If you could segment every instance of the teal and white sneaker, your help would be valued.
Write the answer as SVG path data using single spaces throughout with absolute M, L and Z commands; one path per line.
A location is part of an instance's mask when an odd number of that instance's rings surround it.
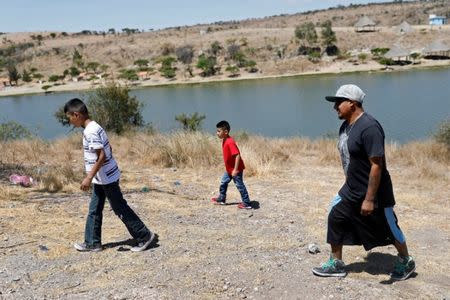
M 312 269 L 313 274 L 317 276 L 324 277 L 344 277 L 348 274 L 345 270 L 345 265 L 343 261 L 342 260 L 334 259 L 330 257 L 331 258 L 320 267 L 316 267 Z
M 399 256 L 399 258 L 394 267 L 393 271 L 390 275 L 391 279 L 401 281 L 401 280 L 405 280 L 410 277 L 413 272 L 414 272 L 416 268 L 415 263 L 412 257 L 411 256 L 403 257 Z

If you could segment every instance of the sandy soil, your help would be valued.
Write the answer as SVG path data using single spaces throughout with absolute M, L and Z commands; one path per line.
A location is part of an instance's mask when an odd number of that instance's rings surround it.
M 73 242 L 82 240 L 89 194 L 52 194 L 32 193 L 23 201 L 0 200 L 0 299 L 95 299 L 363 299 L 450 299 L 450 277 L 447 271 L 450 267 L 450 203 L 447 177 L 426 178 L 404 165 L 390 164 L 397 201 L 396 212 L 412 253 L 417 263 L 417 269 L 411 278 L 403 282 L 391 282 L 388 275 L 395 260 L 396 251 L 392 246 L 379 248 L 367 253 L 360 247 L 348 247 L 344 249 L 344 259 L 348 266 L 349 274 L 345 279 L 316 278 L 310 270 L 325 260 L 330 252 L 325 241 L 326 214 L 329 201 L 336 193 L 343 181 L 343 175 L 338 162 L 322 163 L 317 152 L 307 151 L 294 154 L 289 164 L 268 177 L 245 177 L 251 198 L 260 208 L 249 211 L 241 211 L 236 208 L 239 198 L 236 189 L 230 185 L 229 206 L 213 206 L 208 198 L 216 194 L 222 167 L 205 170 L 158 168 L 135 170 L 125 169 L 122 184 L 128 202 L 159 237 L 159 241 L 153 248 L 141 253 L 128 252 L 131 242 L 124 226 L 106 205 L 104 214 L 103 241 L 106 249 L 99 253 L 77 253 L 72 246 Z M 316 243 L 322 251 L 318 255 L 309 254 L 307 249 L 309 243 Z M 150 192 L 140 192 L 143 186 L 149 187 Z

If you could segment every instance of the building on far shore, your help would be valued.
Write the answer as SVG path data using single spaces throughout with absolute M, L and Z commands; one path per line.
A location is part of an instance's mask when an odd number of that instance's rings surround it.
M 405 34 L 410 33 L 414 31 L 413 27 L 412 27 L 408 22 L 404 21 L 402 23 L 395 27 L 394 26 L 394 31 L 399 34 Z
M 356 32 L 372 32 L 376 31 L 375 25 L 377 24 L 373 21 L 373 20 L 366 16 L 362 16 L 354 26 Z
M 443 25 L 447 24 L 447 18 L 443 16 L 439 16 L 432 14 L 430 14 L 429 17 L 429 25 Z
M 423 49 L 422 54 L 425 58 L 432 59 L 449 59 L 450 57 L 450 46 L 448 46 L 441 41 L 437 40 L 433 41 L 433 42 Z

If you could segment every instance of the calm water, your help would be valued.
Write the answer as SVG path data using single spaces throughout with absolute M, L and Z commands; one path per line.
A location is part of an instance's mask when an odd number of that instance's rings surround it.
M 364 105 L 365 110 L 377 118 L 383 125 L 388 139 L 402 142 L 428 138 L 442 120 L 450 119 L 450 68 L 434 70 L 425 70 L 389 73 L 307 76 L 288 78 L 205 84 L 171 87 L 155 87 L 131 91 L 144 105 L 143 115 L 146 122 L 151 122 L 158 130 L 165 132 L 180 127 L 174 119 L 176 114 L 198 112 L 207 116 L 202 125 L 205 130 L 213 132 L 217 122 L 223 119 L 230 121 L 233 131 L 243 130 L 247 132 L 270 136 L 282 137 L 299 135 L 313 138 L 336 133 L 340 123 L 330 103 L 324 100 L 324 96 L 333 94 L 341 84 L 354 83 L 360 86 L 367 94 Z M 42 138 L 53 138 L 67 133 L 70 129 L 59 125 L 52 114 L 69 99 L 75 97 L 84 97 L 83 93 L 70 92 L 45 95 L 0 97 L 0 123 L 13 120 L 22 124 L 33 130 Z

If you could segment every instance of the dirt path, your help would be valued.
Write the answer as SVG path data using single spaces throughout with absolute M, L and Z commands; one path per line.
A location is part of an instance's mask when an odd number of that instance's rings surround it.
M 230 187 L 229 206 L 214 206 L 208 201 L 216 190 L 220 174 L 217 170 L 203 171 L 164 169 L 155 168 L 151 174 L 142 174 L 142 184 L 150 188 L 149 192 L 130 189 L 127 183 L 123 184 L 128 202 L 159 236 L 157 247 L 141 253 L 130 253 L 129 248 L 129 236 L 124 227 L 107 206 L 104 213 L 103 238 L 106 249 L 99 253 L 77 253 L 72 246 L 73 242 L 82 240 L 88 195 L 56 195 L 19 201 L 0 202 L 0 299 L 44 298 L 93 299 L 280 299 L 450 299 L 450 260 L 449 193 L 441 188 L 446 184 L 438 181 L 421 182 L 399 166 L 391 166 L 398 204 L 396 211 L 418 266 L 413 278 L 403 282 L 390 283 L 388 274 L 395 259 L 395 250 L 392 246 L 375 249 L 368 254 L 360 247 L 344 248 L 344 257 L 350 273 L 345 279 L 324 279 L 313 276 L 310 269 L 324 261 L 328 255 L 328 247 L 324 241 L 327 207 L 329 200 L 337 191 L 343 179 L 339 165 L 321 166 L 314 157 L 297 158 L 289 167 L 267 178 L 247 177 L 246 181 L 252 200 L 259 203 L 260 209 L 241 211 L 236 208 L 238 195 L 234 187 Z M 323 252 L 314 255 L 307 252 L 308 243 L 316 243 Z

